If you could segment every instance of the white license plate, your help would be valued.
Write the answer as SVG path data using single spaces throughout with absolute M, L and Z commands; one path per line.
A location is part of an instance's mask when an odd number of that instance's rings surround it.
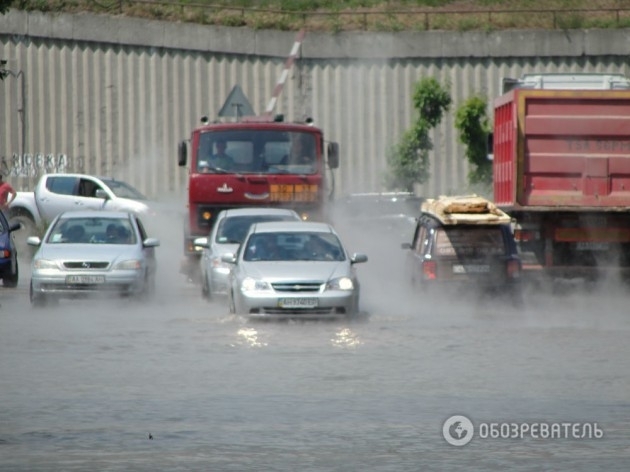
M 66 277 L 66 283 L 71 284 L 101 284 L 105 282 L 105 277 L 100 275 L 70 275 Z
M 453 273 L 458 274 L 472 274 L 485 273 L 489 273 L 490 269 L 489 265 L 470 264 L 468 265 L 454 264 L 452 267 Z
M 313 308 L 318 306 L 318 298 L 282 298 L 284 299 L 279 299 L 278 304 L 279 308 Z
M 609 251 L 609 244 L 604 242 L 578 242 L 575 248 L 579 251 Z

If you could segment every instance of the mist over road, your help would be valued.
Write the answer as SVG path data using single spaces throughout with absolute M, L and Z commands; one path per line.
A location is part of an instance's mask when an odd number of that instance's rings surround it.
M 356 266 L 362 283 L 362 310 L 368 315 L 358 322 L 251 322 L 228 314 L 224 300 L 202 301 L 199 288 L 177 273 L 181 251 L 179 225 L 163 225 L 160 234 L 158 289 L 154 299 L 144 304 L 131 300 L 61 301 L 57 307 L 34 311 L 28 303 L 28 271 L 24 265 L 18 289 L 1 291 L 0 306 L 0 471 L 150 470 L 291 471 L 369 470 L 382 471 L 453 470 L 460 467 L 481 470 L 626 470 L 630 459 L 630 352 L 627 296 L 621 289 L 596 292 L 573 291 L 562 295 L 529 292 L 522 310 L 489 300 L 474 300 L 461 297 L 423 297 L 408 290 L 404 280 L 399 236 L 384 237 L 340 226 L 339 230 L 350 250 L 369 254 L 369 262 Z M 442 424 L 452 415 L 465 415 L 474 423 L 596 423 L 605 435 L 601 438 L 480 438 L 478 430 L 470 443 L 460 448 L 445 442 Z

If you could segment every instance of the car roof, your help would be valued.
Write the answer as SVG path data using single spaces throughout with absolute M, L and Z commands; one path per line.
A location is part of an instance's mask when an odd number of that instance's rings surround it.
M 94 178 L 102 180 L 120 180 L 110 176 L 101 176 L 92 174 L 78 173 L 53 173 L 55 174 L 50 173 L 52 174 L 47 174 L 48 177 L 61 177 L 59 176 L 68 177 L 80 177 L 78 178 L 89 177 Z
M 485 198 L 475 195 L 466 195 L 462 196 L 441 196 L 436 199 L 428 199 L 421 204 L 421 212 L 429 215 L 436 219 L 443 225 L 488 225 L 507 224 L 511 222 L 511 218 L 508 214 L 497 208 L 495 204 Z
M 224 210 L 220 211 L 220 217 L 223 218 L 235 216 L 248 216 L 271 215 L 298 215 L 294 210 L 285 208 L 254 207 L 247 207 L 245 208 L 236 208 Z
M 80 218 L 129 218 L 130 212 L 119 211 L 101 210 L 82 210 L 80 211 L 65 211 L 59 215 L 59 219 Z
M 251 226 L 251 233 L 274 232 L 318 232 L 333 233 L 334 231 L 328 223 L 300 221 L 282 221 L 280 222 L 266 222 L 256 223 Z

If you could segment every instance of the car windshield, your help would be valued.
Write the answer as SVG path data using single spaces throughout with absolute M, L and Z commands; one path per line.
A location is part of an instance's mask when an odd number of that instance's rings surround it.
M 136 200 L 146 200 L 146 197 L 132 186 L 124 182 L 118 180 L 110 179 L 102 179 L 104 183 L 108 186 L 117 197 L 122 198 L 126 198 Z
M 269 232 L 267 233 L 255 233 L 250 236 L 245 247 L 244 260 L 250 261 L 345 261 L 345 253 L 337 237 L 330 233 L 306 232 Z
M 295 217 L 288 215 L 256 215 L 254 216 L 235 216 L 223 218 L 219 224 L 215 240 L 218 244 L 239 244 L 243 241 L 251 225 L 258 222 L 275 221 L 288 221 L 295 220 Z
M 436 254 L 444 256 L 489 256 L 505 254 L 505 243 L 501 227 L 497 225 L 489 227 L 477 227 L 473 226 L 463 227 L 451 227 L 439 229 L 436 236 Z
M 136 244 L 136 236 L 132 228 L 130 220 L 125 218 L 98 217 L 94 218 L 73 217 L 59 219 L 49 233 L 47 240 L 48 244 L 70 244 L 74 243 L 89 244 Z

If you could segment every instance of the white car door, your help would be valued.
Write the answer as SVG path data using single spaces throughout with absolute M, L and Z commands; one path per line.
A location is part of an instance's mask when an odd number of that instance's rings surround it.
M 111 191 L 102 185 L 99 181 L 88 176 L 82 176 L 79 180 L 75 202 L 76 209 L 87 210 L 101 210 L 105 207 L 106 200 L 101 197 L 97 197 L 97 190 L 103 190 L 111 199 Z
M 77 209 L 76 194 L 78 188 L 79 180 L 78 176 L 62 175 L 54 175 L 50 174 L 41 178 L 34 192 L 36 204 L 40 214 L 45 221 L 50 222 L 59 214 L 65 211 Z

